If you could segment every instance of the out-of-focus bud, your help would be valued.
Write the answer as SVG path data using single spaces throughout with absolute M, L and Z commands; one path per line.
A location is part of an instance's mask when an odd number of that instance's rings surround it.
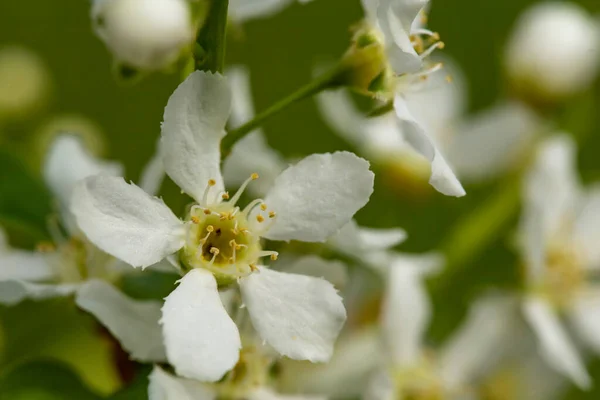
M 0 49 L 0 118 L 10 118 L 22 116 L 27 116 L 44 105 L 49 96 L 51 85 L 51 80 L 47 69 L 43 61 L 33 52 L 25 48 L 15 46 Z
M 559 101 L 584 89 L 597 76 L 600 60 L 600 30 L 597 22 L 583 9 L 573 3 L 549 2 L 533 6 L 521 16 L 507 45 L 505 62 L 508 75 L 514 90 L 520 95 L 530 100 L 542 103 L 546 103 Z
M 92 9 L 92 15 L 94 28 L 98 36 L 103 40 L 118 62 L 122 63 L 132 68 L 147 70 L 157 70 L 167 67 L 178 59 L 183 48 L 191 44 L 194 37 L 194 27 L 189 5 L 185 0 L 95 0 Z

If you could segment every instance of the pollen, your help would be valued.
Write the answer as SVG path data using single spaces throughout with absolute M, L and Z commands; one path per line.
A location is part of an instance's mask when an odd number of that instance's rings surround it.
M 192 215 L 191 220 L 194 224 L 199 224 L 200 222 L 200 218 L 197 217 L 197 216 L 193 216 Z
M 267 209 L 267 205 L 263 203 L 260 205 L 260 209 L 263 211 L 266 211 Z
M 253 180 L 257 180 L 259 178 L 259 174 L 257 173 L 252 173 L 251 175 L 251 179 Z
M 270 211 L 268 215 L 270 219 L 271 218 L 272 219 L 276 217 L 276 212 L 274 211 Z
M 230 197 L 228 192 L 226 192 L 222 194 L 221 197 L 224 200 L 230 199 L 228 198 Z
M 265 220 L 263 216 L 259 214 L 259 215 L 256 216 L 256 220 L 260 223 L 264 222 L 264 220 Z
M 208 182 L 208 186 L 210 186 L 211 187 L 216 185 L 216 180 L 212 179 L 209 179 Z

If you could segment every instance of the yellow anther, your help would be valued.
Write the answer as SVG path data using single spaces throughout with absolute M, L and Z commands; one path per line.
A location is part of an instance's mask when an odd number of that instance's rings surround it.
M 214 227 L 212 225 L 208 225 L 206 228 L 207 233 L 208 232 L 212 232 L 214 231 Z
M 205 215 L 210 215 L 211 213 L 212 212 L 208 209 L 204 209 L 203 212 Z
M 208 185 L 210 186 L 214 186 L 216 185 L 216 181 L 213 179 L 209 179 L 208 181 Z
M 257 180 L 259 178 L 259 174 L 257 173 L 252 173 L 251 175 L 251 179 L 253 180 Z
M 229 245 L 232 247 L 237 247 L 237 242 L 236 244 L 235 239 L 233 239 L 229 241 Z
M 222 213 L 218 214 L 220 215 L 220 220 L 224 220 L 229 218 L 229 213 Z
M 235 214 L 231 213 L 229 214 L 228 215 L 228 220 L 234 220 L 235 218 Z
M 216 247 L 211 247 L 209 251 L 210 253 L 214 255 L 218 255 L 220 252 L 220 250 Z
M 257 266 L 254 264 L 249 264 L 249 267 L 253 272 L 258 270 Z
M 266 211 L 267 209 L 267 205 L 264 203 L 263 202 L 260 206 L 260 208 L 262 211 Z
M 448 83 L 452 83 L 453 81 L 453 80 L 452 76 L 448 75 L 445 78 L 446 82 Z
M 432 36 L 431 36 L 433 40 L 437 41 L 440 40 L 440 34 L 438 32 L 434 32 Z
M 230 197 L 228 192 L 226 192 L 222 194 L 221 197 L 224 200 L 230 199 L 228 198 Z
M 264 218 L 263 216 L 259 214 L 259 215 L 256 216 L 256 220 L 260 223 L 264 222 Z
M 426 81 L 428 80 L 428 76 L 426 75 L 422 75 L 418 78 L 422 81 Z
M 271 253 L 270 259 L 273 261 L 277 260 L 278 256 L 278 253 L 273 253 L 272 255 Z
M 437 45 L 439 49 L 444 49 L 445 47 L 446 46 L 444 42 L 440 41 Z
M 268 215 L 270 219 L 271 218 L 275 218 L 276 216 L 276 212 L 274 211 L 270 211 Z
M 200 219 L 196 216 L 192 216 L 191 219 L 191 220 L 194 224 L 198 224 L 200 223 Z

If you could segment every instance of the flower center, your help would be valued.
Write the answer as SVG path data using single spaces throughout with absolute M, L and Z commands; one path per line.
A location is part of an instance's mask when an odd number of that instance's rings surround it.
M 210 200 L 212 188 L 216 185 L 215 180 L 209 180 L 202 202 L 191 207 L 187 220 L 188 228 L 186 242 L 180 253 L 180 259 L 187 268 L 202 268 L 211 271 L 222 285 L 228 284 L 241 277 L 248 275 L 257 269 L 256 264 L 261 257 L 270 256 L 274 261 L 277 257 L 277 253 L 272 251 L 263 251 L 260 242 L 260 238 L 270 226 L 269 220 L 275 219 L 275 212 L 267 210 L 266 204 L 260 199 L 252 201 L 242 211 L 236 204 L 245 188 L 249 182 L 258 178 L 257 173 L 253 175 L 243 184 L 235 195 L 230 199 L 228 193 L 218 193 L 214 199 Z M 259 212 L 254 211 L 258 206 Z
M 420 365 L 412 368 L 403 368 L 397 371 L 395 375 L 395 380 L 397 393 L 400 398 L 408 400 L 441 400 L 445 398 L 442 384 L 439 377 L 438 377 L 431 359 L 425 358 Z
M 559 246 L 551 246 L 546 254 L 545 267 L 546 267 L 543 284 L 543 288 L 557 306 L 562 306 L 567 304 L 582 286 L 586 277 L 577 249 L 573 246 L 563 244 Z

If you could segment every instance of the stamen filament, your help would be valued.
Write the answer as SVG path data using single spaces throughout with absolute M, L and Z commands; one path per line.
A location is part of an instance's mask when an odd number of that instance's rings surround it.
M 245 180 L 238 190 L 234 195 L 229 202 L 230 202 L 233 207 L 237 202 L 243 193 L 249 183 L 254 180 L 258 179 L 258 174 L 254 173 L 249 177 L 249 178 Z

